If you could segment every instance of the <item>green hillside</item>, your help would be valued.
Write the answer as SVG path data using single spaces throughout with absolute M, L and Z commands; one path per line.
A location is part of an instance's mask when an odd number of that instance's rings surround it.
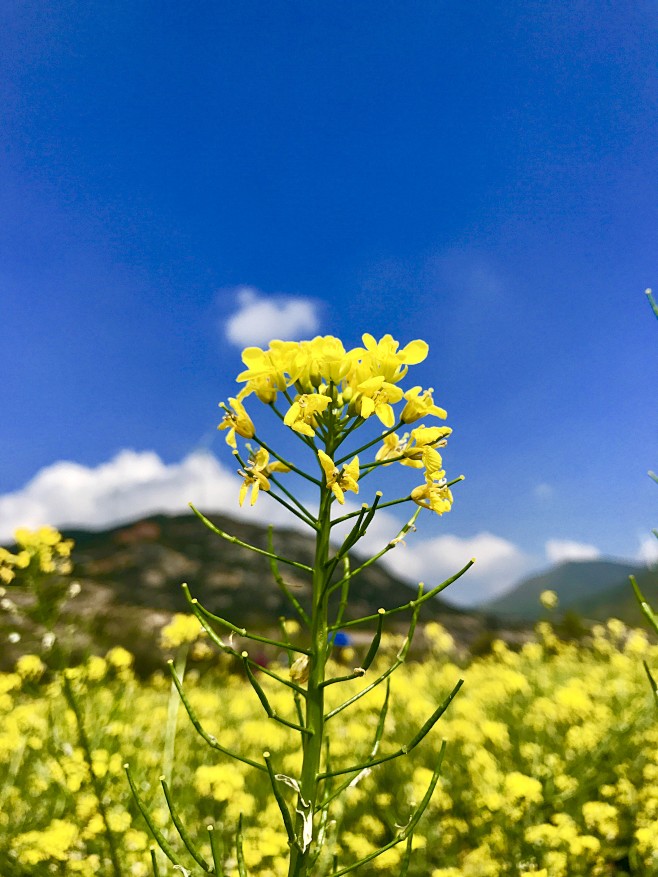
M 541 574 L 527 577 L 509 592 L 487 604 L 485 610 L 500 616 L 526 620 L 532 620 L 544 617 L 546 613 L 539 601 L 540 594 L 546 590 L 554 591 L 558 594 L 560 611 L 573 610 L 588 618 L 605 620 L 609 616 L 620 617 L 621 607 L 626 605 L 626 596 L 632 603 L 633 597 L 628 578 L 632 573 L 643 580 L 649 574 L 646 568 L 628 563 L 609 560 L 593 560 L 589 561 L 571 561 L 560 564 Z M 630 606 L 625 611 L 634 617 Z

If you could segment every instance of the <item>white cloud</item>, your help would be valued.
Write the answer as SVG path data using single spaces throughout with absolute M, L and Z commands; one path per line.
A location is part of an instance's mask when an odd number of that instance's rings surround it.
M 535 560 L 509 541 L 488 532 L 482 532 L 470 538 L 462 538 L 449 534 L 422 539 L 422 524 L 417 532 L 410 531 L 403 541 L 382 557 L 382 563 L 403 580 L 415 584 L 421 581 L 430 589 L 453 575 L 466 565 L 472 557 L 477 561 L 464 575 L 442 593 L 442 597 L 453 604 L 465 607 L 484 603 L 514 586 L 520 578 L 536 566 Z M 359 552 L 378 552 L 401 530 L 401 523 L 391 514 L 384 511 L 375 516 L 367 535 L 356 547 Z
M 544 482 L 536 485 L 534 489 L 535 497 L 541 501 L 549 500 L 554 494 L 554 488 L 549 484 Z
M 275 338 L 282 340 L 297 340 L 316 333 L 319 327 L 318 303 L 308 298 L 282 296 L 266 297 L 253 288 L 243 287 L 237 290 L 236 295 L 238 310 L 227 319 L 225 329 L 227 339 L 236 346 L 263 345 Z
M 546 541 L 545 547 L 546 557 L 551 563 L 556 564 L 568 561 L 595 560 L 601 556 L 601 552 L 596 546 L 589 544 L 566 540 L 559 540 L 555 539 Z
M 654 535 L 646 535 L 641 538 L 639 551 L 637 557 L 638 561 L 651 567 L 658 567 L 658 538 Z
M 85 529 L 98 529 L 154 513 L 182 514 L 188 512 L 188 502 L 192 501 L 202 511 L 221 511 L 235 517 L 249 517 L 253 520 L 290 524 L 288 513 L 272 502 L 240 509 L 237 500 L 241 479 L 223 466 L 209 452 L 194 452 L 179 463 L 165 464 L 155 452 L 123 450 L 110 461 L 93 468 L 67 461 L 57 462 L 44 468 L 20 491 L 0 496 L 0 542 L 9 542 L 17 526 L 35 527 L 46 524 L 62 527 L 79 527 Z

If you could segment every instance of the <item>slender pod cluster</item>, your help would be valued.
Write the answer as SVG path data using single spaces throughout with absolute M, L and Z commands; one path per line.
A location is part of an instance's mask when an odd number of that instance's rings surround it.
M 352 872 L 397 844 L 406 843 L 401 875 L 408 869 L 414 831 L 438 782 L 446 744 L 439 745 L 425 794 L 397 826 L 390 839 L 375 852 L 355 861 L 343 861 L 337 819 L 332 815 L 345 792 L 378 765 L 407 755 L 429 734 L 462 685 L 459 681 L 405 745 L 385 748 L 390 676 L 407 658 L 421 607 L 459 577 L 473 564 L 472 560 L 450 579 L 427 588 L 421 583 L 414 598 L 360 618 L 347 618 L 351 583 L 355 576 L 395 547 L 414 526 L 423 508 L 442 516 L 454 502 L 451 488 L 461 477 L 448 481 L 441 456 L 452 429 L 435 421 L 445 421 L 447 412 L 435 404 L 432 389 L 402 385 L 410 367 L 425 360 L 429 345 L 417 339 L 402 347 L 389 334 L 378 340 L 365 333 L 362 346 L 347 350 L 339 339 L 328 335 L 301 342 L 273 341 L 267 349 L 251 347 L 242 352 L 245 368 L 237 377 L 241 390 L 221 405 L 224 415 L 219 427 L 238 462 L 242 484 L 237 498 L 240 506 L 248 496 L 252 506 L 262 493 L 282 505 L 314 532 L 315 550 L 312 563 L 305 564 L 275 552 L 271 534 L 267 549 L 254 546 L 228 534 L 192 505 L 193 512 L 219 537 L 267 557 L 274 577 L 298 618 L 294 640 L 289 634 L 290 626 L 282 623 L 280 639 L 255 634 L 201 606 L 185 585 L 184 590 L 191 609 L 213 643 L 242 664 L 245 676 L 268 718 L 298 735 L 301 759 L 299 775 L 287 775 L 278 767 L 284 756 L 265 741 L 261 753 L 232 752 L 203 727 L 185 693 L 182 679 L 170 662 L 173 685 L 202 740 L 216 756 L 236 759 L 269 779 L 289 848 L 288 877 L 338 877 Z M 212 862 L 200 853 L 201 840 L 181 822 L 167 782 L 163 781 L 164 797 L 185 852 L 174 846 L 143 805 L 128 768 L 129 784 L 159 846 L 178 870 L 186 873 L 223 874 L 230 870 L 246 877 L 242 816 L 235 827 L 235 849 L 228 852 L 231 867 L 215 842 L 218 833 L 209 825 Z M 371 744 L 348 763 L 336 763 L 331 753 L 331 731 L 337 716 L 380 685 L 385 693 Z M 398 534 L 373 555 L 352 568 L 351 553 L 365 535 L 377 511 L 409 502 L 413 512 Z M 374 490 L 357 510 L 346 509 L 349 494 L 364 494 L 363 480 L 375 470 L 396 464 L 412 469 L 408 494 L 385 502 L 381 490 Z M 338 631 L 360 625 L 371 631 L 372 639 L 352 671 L 332 676 L 331 652 Z M 387 619 L 404 611 L 410 615 L 409 629 L 395 660 L 373 679 L 368 679 Z M 263 437 L 253 407 L 266 406 L 300 443 L 300 461 L 288 458 Z M 288 671 L 264 667 L 246 650 L 235 647 L 232 636 L 275 647 L 288 657 Z M 311 607 L 302 605 L 280 571 L 281 566 L 291 567 L 311 581 Z M 290 712 L 284 715 L 267 692 L 270 682 L 290 691 Z M 344 701 L 330 709 L 324 704 L 327 686 L 348 685 Z M 364 426 L 376 434 L 358 444 L 352 438 Z

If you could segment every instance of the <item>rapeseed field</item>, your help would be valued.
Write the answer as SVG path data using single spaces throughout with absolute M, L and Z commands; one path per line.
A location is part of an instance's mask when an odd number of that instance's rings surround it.
M 406 663 L 391 678 L 391 696 L 380 751 L 385 754 L 404 744 L 461 677 L 466 683 L 439 722 L 408 758 L 379 765 L 358 775 L 329 826 L 345 860 L 362 858 L 394 835 L 425 791 L 443 738 L 448 742 L 441 780 L 415 833 L 409 874 L 415 877 L 502 877 L 529 873 L 549 877 L 658 874 L 658 722 L 642 663 L 658 664 L 658 649 L 642 630 L 629 630 L 613 619 L 580 642 L 560 642 L 548 622 L 538 625 L 536 639 L 515 650 L 496 640 L 490 654 L 463 664 L 447 631 L 433 623 L 425 628 L 429 651 L 422 661 Z M 129 790 L 124 768 L 125 763 L 156 825 L 194 874 L 200 873 L 180 842 L 163 795 L 160 776 L 167 772 L 180 820 L 209 858 L 208 823 L 220 835 L 227 876 L 237 875 L 234 842 L 237 819 L 243 818 L 245 866 L 252 877 L 275 877 L 285 871 L 287 841 L 267 775 L 204 744 L 181 705 L 172 762 L 165 764 L 165 736 L 173 703 L 170 678 L 160 673 L 145 681 L 134 675 L 131 654 L 116 647 L 103 658 L 94 656 L 66 673 L 79 704 L 106 817 L 102 817 L 61 674 L 50 675 L 37 656 L 21 657 L 13 673 L 0 674 L 0 874 L 4 877 L 112 874 L 104 818 L 111 828 L 122 876 L 143 877 L 152 874 L 150 834 Z M 200 645 L 185 678 L 185 692 L 195 717 L 210 738 L 248 758 L 260 758 L 265 741 L 280 774 L 296 776 L 301 756 L 292 731 L 266 717 L 240 666 Z M 379 687 L 331 720 L 331 764 L 336 767 L 370 753 L 385 692 Z M 397 874 L 405 846 L 400 844 L 359 869 L 366 877 Z M 294 716 L 293 697 L 262 674 L 261 685 L 280 715 Z M 393 662 L 401 642 L 389 635 L 371 672 L 374 677 Z M 160 874 L 178 874 L 158 850 Z M 368 684 L 368 677 L 351 683 L 355 693 Z M 357 663 L 360 655 L 346 653 L 341 661 Z

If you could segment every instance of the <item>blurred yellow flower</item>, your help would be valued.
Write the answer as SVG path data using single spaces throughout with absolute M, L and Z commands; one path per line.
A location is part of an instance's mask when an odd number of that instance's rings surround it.
M 33 680 L 40 678 L 46 668 L 39 656 L 32 654 L 27 654 L 20 657 L 16 663 L 16 671 L 21 678 Z
M 162 628 L 160 639 L 161 647 L 167 649 L 176 648 L 186 643 L 194 643 L 200 636 L 205 635 L 205 631 L 196 617 L 191 614 L 175 613 L 169 623 Z
M 559 600 L 557 593 L 552 590 L 545 590 L 540 594 L 539 601 L 544 608 L 551 610 L 558 606 Z

